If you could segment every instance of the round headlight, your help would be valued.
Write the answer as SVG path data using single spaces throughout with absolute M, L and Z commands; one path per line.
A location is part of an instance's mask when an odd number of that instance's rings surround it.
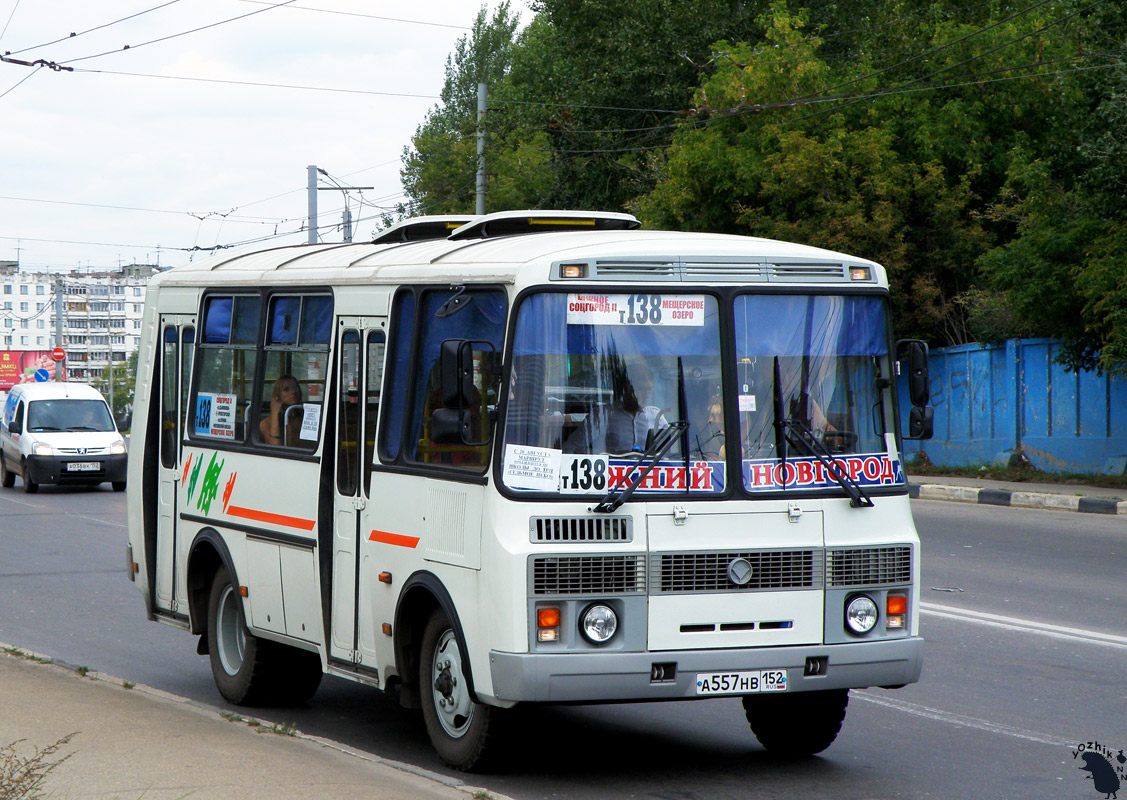
M 614 636 L 618 626 L 617 616 L 613 609 L 603 604 L 596 604 L 587 608 L 581 619 L 581 632 L 588 641 L 594 644 L 603 644 L 607 642 Z
M 845 620 L 848 629 L 855 634 L 866 634 L 875 626 L 878 619 L 878 608 L 872 599 L 864 595 L 858 595 L 849 602 L 846 609 Z

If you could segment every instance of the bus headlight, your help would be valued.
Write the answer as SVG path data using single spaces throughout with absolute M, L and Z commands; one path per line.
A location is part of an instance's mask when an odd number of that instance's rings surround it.
M 845 613 L 845 622 L 849 631 L 855 634 L 862 635 L 872 630 L 878 619 L 878 608 L 872 599 L 865 595 L 857 595 L 848 602 Z
M 613 637 L 617 629 L 618 622 L 616 613 L 610 606 L 603 604 L 593 604 L 583 612 L 580 622 L 580 630 L 583 635 L 590 643 L 598 645 L 605 644 Z

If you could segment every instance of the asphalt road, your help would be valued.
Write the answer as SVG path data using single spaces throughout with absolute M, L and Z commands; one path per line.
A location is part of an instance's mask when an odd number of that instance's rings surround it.
M 923 542 L 923 631 L 927 644 L 922 682 L 898 691 L 854 691 L 844 729 L 833 747 L 814 760 L 781 763 L 761 750 L 743 721 L 739 700 L 531 709 L 516 715 L 507 772 L 473 777 L 473 783 L 520 800 L 540 798 L 954 798 L 1097 797 L 1072 754 L 1075 744 L 1095 740 L 1116 750 L 1127 747 L 1127 523 L 1116 517 L 916 500 L 913 506 Z M 38 495 L 26 496 L 17 490 L 0 490 L 0 641 L 221 707 L 205 657 L 195 656 L 195 639 L 177 629 L 145 621 L 141 596 L 125 576 L 125 496 L 108 491 L 44 487 Z M 295 722 L 299 729 L 450 776 L 431 750 L 418 713 L 401 710 L 393 697 L 337 679 L 327 679 L 307 708 L 255 711 L 262 719 Z

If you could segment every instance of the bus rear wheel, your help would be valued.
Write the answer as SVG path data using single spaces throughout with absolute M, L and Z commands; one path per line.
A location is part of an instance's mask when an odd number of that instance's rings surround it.
M 258 638 L 248 632 L 238 591 L 225 567 L 220 567 L 215 573 L 209 598 L 208 629 L 208 652 L 214 680 L 223 698 L 236 705 L 261 706 L 298 705 L 305 702 L 316 692 L 322 677 L 321 663 L 318 654 Z
M 824 750 L 832 744 L 841 728 L 848 703 L 848 689 L 809 692 L 749 695 L 742 698 L 746 718 L 759 743 L 773 754 L 791 758 L 811 756 Z
M 422 710 L 427 731 L 432 744 L 443 762 L 454 769 L 470 771 L 484 764 L 491 735 L 491 728 L 495 728 L 497 709 L 474 701 L 465 673 L 464 665 L 468 659 L 459 646 L 453 627 L 441 610 L 436 610 L 429 619 L 423 633 L 419 663 L 419 681 Z

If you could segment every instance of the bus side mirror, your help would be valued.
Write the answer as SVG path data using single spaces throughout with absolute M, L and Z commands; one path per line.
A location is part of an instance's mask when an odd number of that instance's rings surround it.
M 908 434 L 906 438 L 916 440 L 926 440 L 932 438 L 933 432 L 933 409 L 930 405 L 912 406 L 909 412 L 908 429 Z
M 908 365 L 908 388 L 910 404 L 914 406 L 926 406 L 929 399 L 929 353 L 927 344 L 921 340 L 902 340 L 897 343 L 897 351 L 902 360 L 906 357 Z
M 473 386 L 473 372 L 472 341 L 459 339 L 450 339 L 442 342 L 440 356 L 440 389 L 442 406 L 447 409 L 464 408 L 470 404 Z
M 438 408 L 433 411 L 430 420 L 430 438 L 433 443 L 447 445 L 474 444 L 473 439 L 474 432 L 471 412 L 467 409 L 445 408 Z
M 933 436 L 933 408 L 927 404 L 930 398 L 929 379 L 929 353 L 927 343 L 921 340 L 902 340 L 897 343 L 897 353 L 900 360 L 906 360 L 908 369 L 908 393 L 911 406 L 909 413 L 907 439 L 927 440 Z

